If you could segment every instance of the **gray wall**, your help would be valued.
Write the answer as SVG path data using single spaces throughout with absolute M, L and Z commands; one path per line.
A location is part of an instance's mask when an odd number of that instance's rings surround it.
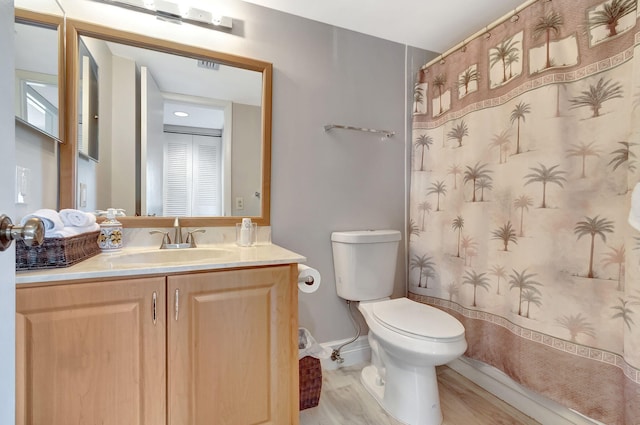
M 351 337 L 354 333 L 345 303 L 336 294 L 330 236 L 332 231 L 370 229 L 397 229 L 404 233 L 398 261 L 394 296 L 405 296 L 406 251 L 404 245 L 407 154 L 406 143 L 410 143 L 410 115 L 414 74 L 429 54 L 418 49 L 407 49 L 402 45 L 280 13 L 264 11 L 265 18 L 270 24 L 260 36 L 265 46 L 266 59 L 274 63 L 272 194 L 272 230 L 273 242 L 305 255 L 308 259 L 307 264 L 318 269 L 324 282 L 315 294 L 299 294 L 300 325 L 309 329 L 318 341 L 325 342 Z M 396 131 L 396 136 L 383 141 L 378 135 L 335 129 L 325 133 L 322 127 L 327 124 L 339 124 Z
M 130 31 L 143 28 L 146 35 L 162 38 L 170 37 L 175 41 L 271 62 L 274 66 L 273 91 L 271 218 L 273 242 L 306 256 L 308 265 L 319 269 L 324 282 L 315 294 L 299 294 L 300 325 L 308 328 L 320 343 L 351 337 L 354 332 L 345 304 L 336 296 L 330 237 L 332 231 L 366 229 L 398 229 L 404 233 L 398 260 L 394 296 L 406 295 L 406 252 L 404 239 L 406 215 L 408 171 L 406 165 L 411 145 L 409 128 L 414 74 L 426 60 L 428 52 L 301 18 L 236 0 L 220 0 L 220 7 L 235 20 L 232 34 L 186 25 L 178 27 L 158 21 L 154 18 L 100 3 L 75 0 L 62 0 L 67 16 Z M 378 135 L 344 130 L 323 131 L 325 124 L 339 124 L 396 131 L 395 137 L 382 141 Z

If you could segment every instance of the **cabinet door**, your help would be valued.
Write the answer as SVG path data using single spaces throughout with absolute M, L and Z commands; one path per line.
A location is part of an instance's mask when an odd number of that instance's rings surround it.
M 166 310 L 165 277 L 103 282 L 81 283 L 35 288 L 20 288 L 16 290 L 17 332 L 17 424 L 34 425 L 132 425 L 143 424 L 154 425 L 166 423 Z M 154 323 L 154 293 L 156 310 Z
M 199 425 L 298 424 L 297 285 L 292 281 L 294 266 L 283 266 L 194 274 L 168 278 L 168 374 L 169 425 Z

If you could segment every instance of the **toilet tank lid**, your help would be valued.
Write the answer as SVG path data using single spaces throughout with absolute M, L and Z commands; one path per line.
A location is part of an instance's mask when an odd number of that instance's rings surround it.
M 391 242 L 399 241 L 401 238 L 400 232 L 396 230 L 362 230 L 358 231 L 351 231 L 333 232 L 330 239 L 335 242 L 350 243 L 368 243 Z

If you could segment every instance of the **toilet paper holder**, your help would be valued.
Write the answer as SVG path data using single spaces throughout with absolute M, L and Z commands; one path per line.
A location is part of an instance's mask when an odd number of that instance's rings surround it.
M 318 288 L 321 283 L 321 276 L 319 272 L 315 269 L 302 264 L 298 264 L 298 271 L 297 282 L 298 288 L 301 292 L 308 293 L 312 293 L 318 290 Z

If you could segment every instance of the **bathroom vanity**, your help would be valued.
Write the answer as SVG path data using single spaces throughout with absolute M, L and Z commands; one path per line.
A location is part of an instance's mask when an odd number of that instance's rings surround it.
M 202 424 L 298 424 L 297 297 L 297 263 L 304 261 L 303 257 L 274 245 L 241 248 L 230 245 L 224 249 L 146 250 L 127 250 L 118 254 L 101 254 L 69 268 L 17 273 L 17 424 L 38 424 L 65 425 L 78 423 L 171 425 Z

